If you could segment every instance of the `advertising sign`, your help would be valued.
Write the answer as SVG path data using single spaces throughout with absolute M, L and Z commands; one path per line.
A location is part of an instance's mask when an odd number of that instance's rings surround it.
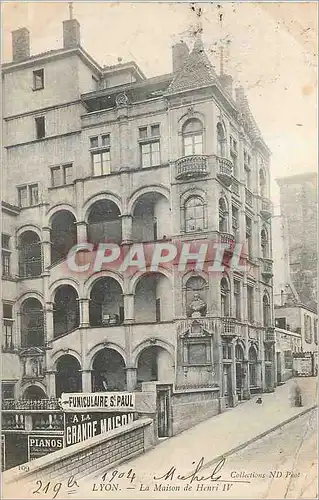
M 135 394 L 126 392 L 101 392 L 97 393 L 63 393 L 61 396 L 61 406 L 64 412 L 96 412 L 100 411 L 107 412 L 126 412 L 135 410 Z
M 116 428 L 127 425 L 134 421 L 134 413 L 88 413 L 75 413 L 71 412 L 64 414 L 65 422 L 64 429 L 65 427 L 65 447 L 70 446 L 88 439 L 100 434 L 106 433 Z
M 43 435 L 28 435 L 28 461 L 30 461 L 41 457 L 58 450 L 62 449 L 64 445 L 63 440 L 63 436 L 59 436 L 50 434 Z

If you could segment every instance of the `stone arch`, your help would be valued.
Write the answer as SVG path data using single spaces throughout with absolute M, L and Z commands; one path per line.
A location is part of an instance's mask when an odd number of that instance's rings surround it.
M 93 274 L 84 282 L 83 291 L 83 297 L 85 298 L 89 298 L 92 288 L 97 280 L 108 277 L 113 279 L 118 282 L 124 292 L 124 281 L 123 277 L 118 271 L 114 270 L 103 270 Z
M 128 200 L 128 205 L 127 210 L 128 214 L 129 214 L 133 215 L 133 211 L 136 203 L 139 199 L 139 198 L 145 194 L 152 193 L 157 193 L 161 195 L 165 198 L 166 198 L 169 203 L 170 201 L 170 193 L 168 188 L 163 185 L 159 184 L 155 184 L 153 185 L 145 186 L 137 189 L 132 193 Z
M 53 302 L 54 300 L 55 294 L 57 289 L 61 286 L 65 285 L 69 285 L 73 287 L 76 291 L 78 295 L 78 297 L 82 296 L 82 292 L 81 287 L 79 281 L 72 277 L 67 277 L 69 278 L 61 278 L 57 280 L 50 284 L 49 288 L 50 292 L 50 301 Z
M 142 382 L 157 381 L 164 383 L 174 383 L 175 379 L 175 356 L 174 352 L 171 352 L 166 343 L 154 339 L 151 343 L 144 342 L 138 346 L 139 352 L 134 361 L 137 371 L 137 387 L 139 387 Z
M 73 356 L 78 362 L 80 366 L 82 365 L 82 361 L 81 356 L 76 350 L 69 348 L 65 348 L 57 350 L 53 355 L 52 354 L 51 361 L 54 370 L 56 370 L 56 366 L 58 361 L 62 356 L 67 355 Z
M 40 385 L 40 383 L 34 382 L 26 384 L 27 385 L 22 388 L 23 390 L 22 398 L 25 399 L 33 400 L 37 399 L 47 399 L 47 393 L 45 387 Z
M 48 227 L 51 227 L 52 221 L 52 217 L 57 213 L 61 211 L 67 211 L 71 213 L 74 217 L 77 222 L 77 213 L 76 209 L 72 204 L 64 203 L 60 203 L 53 206 L 47 211 L 46 216 L 46 222 Z
M 23 301 L 29 298 L 34 298 L 38 300 L 44 308 L 45 304 L 44 298 L 42 293 L 36 290 L 28 290 L 19 296 L 17 300 L 15 306 L 16 304 L 17 309 L 19 309 Z
M 92 359 L 92 392 L 117 391 L 121 391 L 126 390 L 126 365 L 124 357 L 119 353 L 118 349 L 114 349 L 108 344 L 98 351 L 95 354 Z
M 62 354 L 57 360 L 55 364 L 56 366 L 56 397 L 60 397 L 63 392 L 68 393 L 78 392 L 82 392 L 82 382 L 81 363 L 73 355 L 69 354 Z
M 19 227 L 16 231 L 16 236 L 18 240 L 22 234 L 28 231 L 30 231 L 36 233 L 39 238 L 40 242 L 41 241 L 42 235 L 42 231 L 40 227 L 40 226 L 33 224 L 26 224 L 24 225 Z
M 111 192 L 107 191 L 105 191 L 97 193 L 86 200 L 83 206 L 84 221 L 88 223 L 88 218 L 93 205 L 97 202 L 106 200 L 113 202 L 117 207 L 120 213 L 122 213 L 122 202 L 121 197 Z
M 153 346 L 157 346 L 161 347 L 169 352 L 169 353 L 172 357 L 173 361 L 175 358 L 175 350 L 174 345 L 164 340 L 157 337 L 153 337 L 155 338 L 148 339 L 141 342 L 135 347 L 132 353 L 131 360 L 132 367 L 137 368 L 137 366 L 138 358 L 141 352 L 148 347 Z
M 84 369 L 87 370 L 92 370 L 93 360 L 97 353 L 105 348 L 108 348 L 117 351 L 122 357 L 124 361 L 125 365 L 127 365 L 127 358 L 126 353 L 124 348 L 119 345 L 112 342 L 103 342 L 95 345 L 89 350 L 85 357 L 84 364 Z
M 45 399 L 47 398 L 47 391 L 46 387 L 42 382 L 34 380 L 34 381 L 27 382 L 21 385 L 20 392 L 21 390 L 22 397 L 24 397 L 25 392 L 31 387 L 36 387 L 42 391 L 44 391 L 43 392 L 45 396 L 44 400 Z

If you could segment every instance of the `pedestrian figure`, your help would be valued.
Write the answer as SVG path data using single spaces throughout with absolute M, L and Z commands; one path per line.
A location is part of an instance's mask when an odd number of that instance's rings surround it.
M 294 380 L 291 392 L 291 397 L 290 395 L 292 406 L 299 407 L 303 406 L 302 399 L 301 389 L 297 381 L 298 380 Z
M 262 404 L 262 400 L 261 396 L 259 396 L 256 401 L 257 404 Z

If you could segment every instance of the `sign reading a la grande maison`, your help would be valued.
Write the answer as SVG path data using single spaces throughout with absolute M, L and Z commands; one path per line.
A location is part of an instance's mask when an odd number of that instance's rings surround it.
M 41 457 L 58 450 L 62 449 L 64 444 L 63 441 L 63 436 L 52 435 L 50 434 L 43 435 L 28 435 L 28 461 L 30 461 Z
M 106 412 L 126 412 L 135 410 L 135 397 L 134 393 L 122 392 L 101 392 L 99 393 L 63 393 L 61 396 L 61 405 L 64 412 L 97 412 L 101 411 Z
M 72 445 L 94 437 L 94 436 L 108 432 L 119 427 L 125 426 L 134 421 L 135 412 L 129 413 L 111 413 L 107 412 L 93 413 L 75 413 L 71 412 L 69 413 L 65 413 L 65 446 L 70 446 Z

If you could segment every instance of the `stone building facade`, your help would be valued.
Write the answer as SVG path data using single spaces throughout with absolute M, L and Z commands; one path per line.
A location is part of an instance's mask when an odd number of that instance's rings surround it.
M 63 48 L 30 56 L 29 33 L 24 27 L 13 34 L 13 61 L 3 65 L 4 125 L 4 189 L 2 242 L 3 306 L 3 398 L 35 400 L 58 397 L 64 392 L 111 390 L 142 390 L 146 383 L 154 383 L 154 387 L 168 388 L 175 422 L 182 422 L 196 402 L 197 421 L 249 397 L 251 393 L 273 389 L 275 385 L 275 350 L 272 280 L 271 231 L 271 204 L 269 200 L 269 153 L 251 113 L 243 88 L 233 89 L 230 75 L 217 75 L 206 55 L 202 42 L 198 37 L 191 51 L 183 41 L 172 47 L 173 71 L 169 74 L 147 78 L 133 61 L 102 68 L 80 45 L 80 23 L 73 19 L 63 22 Z M 113 242 L 126 252 L 135 244 L 204 242 L 225 245 L 225 271 L 207 272 L 207 257 L 202 267 L 193 262 L 184 270 L 177 265 L 136 272 L 129 276 L 110 266 L 98 272 L 72 273 L 65 258 L 75 244 Z M 240 268 L 229 264 L 237 242 L 242 244 Z
M 317 199 L 318 195 L 318 178 L 316 172 L 312 172 L 291 176 L 276 179 L 280 188 L 280 198 L 281 214 L 287 227 L 290 268 L 291 277 L 301 302 L 312 309 L 317 310 L 317 245 L 318 203 Z

